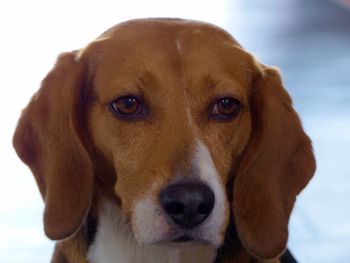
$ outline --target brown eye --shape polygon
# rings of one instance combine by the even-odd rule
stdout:
[[[142,117],[145,113],[143,104],[140,98],[139,97],[130,95],[131,96],[123,96],[116,99],[112,101],[109,105],[109,109],[118,117],[124,119],[133,119]]]
[[[211,108],[210,114],[212,118],[220,120],[228,120],[232,119],[238,115],[238,114],[241,110],[242,106],[240,102],[236,99],[231,97],[225,97],[216,101]]]

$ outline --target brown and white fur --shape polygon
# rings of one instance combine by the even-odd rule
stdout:
[[[286,249],[289,217],[298,194],[306,185],[314,173],[315,163],[310,140],[304,132],[289,96],[283,87],[278,70],[260,64],[226,32],[210,24],[176,19],[143,19],[125,22],[114,27],[83,49],[62,54],[21,116],[14,137],[14,146],[21,159],[31,168],[45,202],[44,223],[46,236],[57,241],[52,263],[190,263],[277,262]],[[211,192],[215,201],[204,221],[188,228],[174,221],[160,200],[166,188],[180,184],[191,190],[192,185]],[[139,112],[128,114],[112,112],[111,104],[124,96],[139,98]],[[228,115],[224,110],[218,113],[221,98],[229,98],[237,103],[236,115]]]

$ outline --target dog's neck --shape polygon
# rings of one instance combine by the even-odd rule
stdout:
[[[88,257],[90,263],[191,263],[195,262],[208,263],[213,263],[216,255],[216,250],[210,246],[204,245],[186,245],[182,246],[164,245],[160,245],[140,246],[135,240],[130,231],[130,227],[120,215],[119,208],[111,202],[105,201],[99,212],[98,227],[94,242],[89,249]]]

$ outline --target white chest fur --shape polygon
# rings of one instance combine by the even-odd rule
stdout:
[[[191,263],[195,262],[208,263],[214,262],[215,254],[215,250],[209,246],[203,245],[187,245],[183,247],[170,245],[148,246],[141,246],[137,244],[130,232],[127,225],[124,220],[120,217],[119,208],[111,203],[106,203],[100,212],[99,225],[94,244],[90,248],[88,257],[90,263]]]

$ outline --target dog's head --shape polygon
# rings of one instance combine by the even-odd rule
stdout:
[[[224,31],[208,24],[178,20],[154,20],[130,21],[114,27],[84,49],[61,55],[54,68],[44,80],[42,86],[23,113],[14,136],[14,145],[21,159],[30,166],[45,200],[44,224],[47,237],[57,240],[69,237],[80,228],[93,202],[101,193],[115,200],[121,208],[122,214],[130,224],[136,241],[145,244],[186,241],[190,240],[206,243],[215,247],[222,246],[229,220],[234,220],[239,238],[247,250],[260,258],[273,258],[284,250],[288,234],[288,221],[296,196],[307,184],[315,169],[315,163],[309,138],[304,133],[290,98],[282,85],[278,70],[260,64]]]

